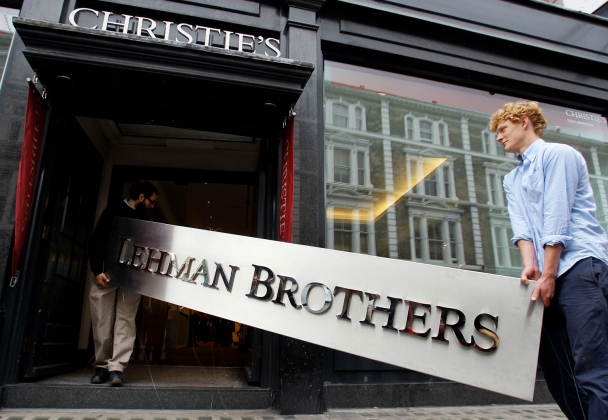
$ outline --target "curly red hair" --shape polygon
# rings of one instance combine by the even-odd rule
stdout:
[[[516,123],[520,122],[524,115],[528,117],[533,125],[534,131],[539,137],[543,135],[547,127],[547,122],[543,115],[542,111],[537,102],[518,101],[514,103],[505,103],[502,108],[496,111],[492,116],[489,125],[490,130],[496,132],[499,124],[504,121],[509,120]]]

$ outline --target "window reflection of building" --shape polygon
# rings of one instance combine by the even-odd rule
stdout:
[[[370,177],[370,142],[342,133],[326,134],[326,183],[327,205],[327,222],[326,247],[333,249],[363,253],[375,255],[375,232],[373,218],[373,203],[375,199],[371,193],[373,189]],[[354,110],[359,109],[363,110],[363,107],[355,107]]]
[[[441,104],[442,99],[437,86],[433,87],[439,103],[422,101],[390,94],[384,95],[364,87],[374,84],[367,69],[352,86],[327,80],[325,84],[326,108],[325,121],[327,229],[327,247],[394,258],[403,258],[427,263],[481,270],[511,276],[519,276],[522,265],[518,248],[509,243],[512,235],[503,185],[504,176],[516,166],[515,157],[496,142],[496,134],[488,130],[489,114]],[[581,151],[587,161],[597,206],[597,217],[604,226],[608,226],[608,146],[603,141],[569,133],[558,127],[550,126],[543,138],[547,141],[569,144]],[[460,87],[448,86],[445,91],[448,98]],[[413,86],[428,83],[421,79],[416,79]],[[350,212],[348,218],[339,217],[340,212]],[[393,75],[397,79],[409,77]],[[404,95],[411,90],[403,89]]]
[[[515,165],[504,164],[484,163],[486,174],[486,183],[488,191],[488,205],[506,207],[508,203],[503,187],[503,182],[504,178]]]
[[[361,103],[349,103],[340,98],[338,99],[330,99],[326,100],[326,123],[337,127],[348,128],[365,131],[366,127],[365,108]]]
[[[496,266],[500,268],[516,268],[517,270],[511,274],[516,275],[518,274],[523,265],[519,249],[513,246],[510,241],[513,236],[513,233],[508,216],[503,219],[493,219],[491,223],[492,229],[492,238],[494,246],[493,248],[494,252]],[[508,274],[505,272],[498,272],[501,274]]]
[[[437,165],[438,156],[427,151],[418,151],[406,148],[406,168],[407,184],[413,187],[415,193],[422,195],[434,196],[435,197],[457,199],[456,195],[453,170],[453,165],[449,157],[441,164]]]
[[[462,265],[464,258],[462,235],[460,223],[460,213],[442,211],[441,209],[432,209],[412,208],[410,211],[409,223],[412,234],[410,238],[412,254],[410,258],[414,261],[427,262],[431,262],[448,265]]]
[[[449,146],[449,134],[447,125],[442,120],[434,121],[428,117],[417,117],[410,113],[409,113],[404,116],[405,134],[405,138],[409,140],[413,140]]]
[[[356,139],[347,135],[329,137],[326,142],[326,179],[331,182],[349,184],[363,188],[367,190],[372,188],[370,177],[369,154],[370,142],[364,140]]]
[[[355,207],[341,207],[337,202],[331,201],[328,207],[327,214],[327,248],[346,251],[375,255],[375,239],[374,224],[371,211],[369,209],[363,209]],[[341,204],[346,205],[345,200]]]

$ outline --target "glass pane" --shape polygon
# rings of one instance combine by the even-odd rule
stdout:
[[[350,151],[342,149],[334,149],[334,181],[337,182],[350,183]]]
[[[362,109],[358,107],[355,110],[355,127],[357,130],[361,130],[363,128],[362,124],[363,120],[362,115]]]
[[[363,254],[368,254],[368,242],[367,244],[368,239],[368,235],[365,233],[360,233],[360,252]]]
[[[358,178],[358,185],[365,185],[365,153],[361,151],[357,152],[357,158]]]
[[[448,221],[448,226],[449,231],[450,251],[450,257],[453,262],[457,262],[457,236],[456,232],[457,226],[455,222]]]
[[[338,207],[370,209],[367,237],[368,249],[383,257],[412,259],[431,264],[446,264],[472,270],[496,272],[496,267],[517,268],[521,264],[517,250],[509,244],[506,231],[509,221],[502,209],[490,208],[485,203],[505,204],[502,178],[518,165],[514,155],[505,152],[488,128],[490,116],[505,103],[523,99],[494,93],[499,89],[479,90],[347,64],[325,61],[324,96],[332,105],[333,124],[324,126],[326,138],[353,137],[351,128],[355,128],[359,118],[358,107],[366,129],[357,132],[356,141],[357,152],[364,151],[365,173],[359,173],[361,157],[334,152],[334,161],[327,163],[329,169],[334,167],[336,175],[327,181],[360,184],[362,175],[371,188],[362,195],[345,195],[344,190],[326,189],[326,200]],[[549,124],[543,137],[544,141],[570,144],[582,153],[594,181],[608,176],[608,124],[602,115],[540,103]],[[336,243],[345,248],[352,247],[352,231],[336,231]],[[597,214],[603,223],[608,224],[602,202],[596,196]],[[501,274],[519,276],[518,270],[503,270]],[[477,202],[470,196],[474,191],[477,195]],[[453,241],[456,233],[461,243]]]
[[[443,178],[445,195],[446,198],[452,198],[451,188],[450,185],[451,185],[450,168],[447,164],[442,167],[443,174]]]
[[[510,258],[510,262],[512,267],[523,268],[523,262],[521,258],[521,254],[518,247],[512,245],[510,240],[513,236],[513,232],[511,228],[507,228],[506,233]]]
[[[343,209],[335,209],[333,214],[338,214],[334,220],[334,249],[346,251],[352,251],[352,228],[351,217],[352,213],[350,211]]]
[[[442,236],[442,226],[443,222],[441,220],[433,219],[427,219],[427,225],[429,248],[429,256],[431,260],[443,260],[443,250],[444,244]]]
[[[496,205],[498,205],[499,201],[498,200],[498,193],[496,189],[497,181],[497,175],[492,173],[490,174],[489,175],[489,180],[490,196],[491,204]]]
[[[415,255],[416,259],[422,259],[422,238],[421,223],[421,219],[417,217],[413,217],[414,231],[414,245]]]
[[[413,119],[410,117],[409,116],[406,120],[406,138],[408,139],[412,139],[413,137]]]
[[[437,190],[437,171],[432,171],[425,179],[425,195],[433,196],[437,196],[438,195]],[[424,165],[428,167],[430,165]],[[429,169],[425,169],[425,173],[427,170]]]
[[[491,145],[492,140],[490,134],[486,132],[484,132],[483,135],[483,151],[486,153],[491,153],[492,150]]]
[[[420,136],[421,140],[425,140],[432,141],[433,138],[432,133],[432,123],[428,121],[420,121]]]
[[[506,245],[505,241],[506,241],[504,232],[504,228],[500,227],[495,227],[494,229],[496,244],[496,259],[497,257],[496,265],[503,267],[505,266],[504,254]]]
[[[339,127],[347,127],[348,117],[348,109],[345,105],[339,104],[333,104],[333,124]]]
[[[56,275],[67,278],[69,274],[70,262],[71,264],[72,245],[70,240],[63,235],[60,240],[59,247],[60,250],[58,255],[56,269]]]

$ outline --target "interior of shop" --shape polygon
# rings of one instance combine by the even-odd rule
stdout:
[[[255,180],[261,140],[255,138],[169,127],[131,124],[118,124],[114,121],[83,118],[76,118],[98,150],[108,152],[109,159],[117,155],[114,149],[129,148],[129,153],[145,157],[147,166],[116,165],[114,161],[109,185],[102,185],[97,211],[102,210],[107,202],[124,199],[132,182],[138,179],[145,179],[155,184],[159,191],[157,205],[148,211],[150,219],[156,222],[239,235],[256,236],[256,210],[257,201]],[[141,301],[136,320],[138,335],[130,364],[182,366],[199,366],[243,368],[246,363],[253,332],[248,326],[144,296]],[[199,164],[186,167],[166,167],[168,154],[178,162],[197,156]],[[80,342],[90,344],[87,338],[87,317],[84,311]],[[239,161],[245,171],[226,171],[234,161]],[[146,152],[159,153],[159,148],[163,158],[160,162]],[[82,307],[87,308],[86,295]],[[215,162],[212,167],[204,162]]]

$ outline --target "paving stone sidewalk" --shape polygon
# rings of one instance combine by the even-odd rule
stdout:
[[[330,410],[320,415],[282,415],[274,411],[266,410],[236,410],[227,412],[219,411],[155,411],[133,410],[78,410],[0,409],[0,420],[276,420],[287,419],[310,420],[330,420],[345,419],[362,420],[455,419],[465,420],[532,419],[566,419],[557,406],[552,405],[513,405],[491,406],[457,407],[428,407],[381,409],[366,409],[360,410],[336,409]]]

